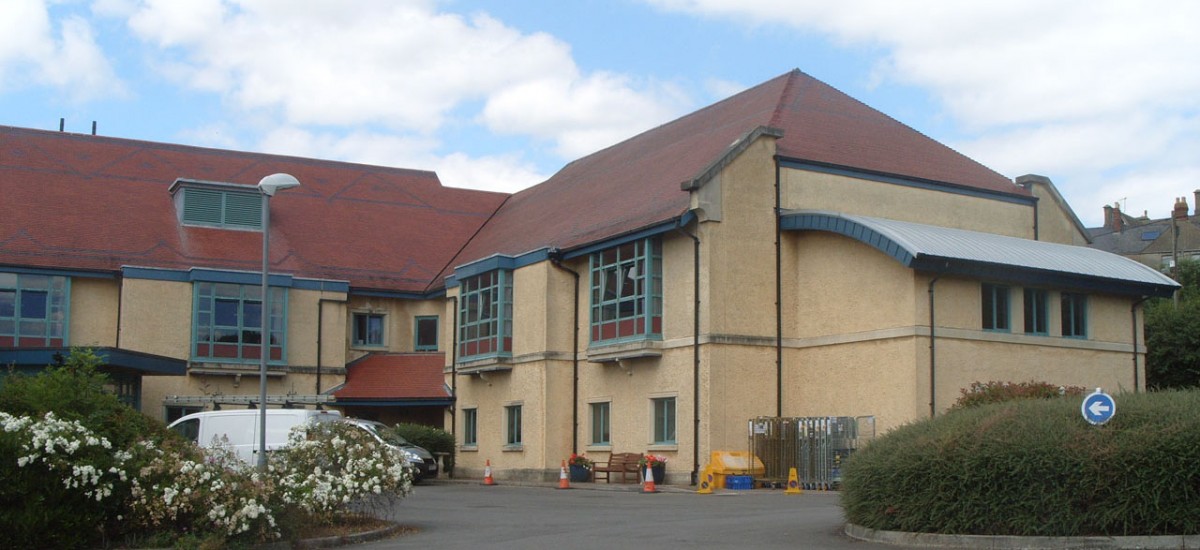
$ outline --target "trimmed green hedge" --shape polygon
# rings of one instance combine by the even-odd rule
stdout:
[[[844,466],[842,501],[848,522],[873,529],[931,533],[1039,536],[1138,535],[1200,535],[1200,390],[1116,395],[1117,411],[1112,420],[1103,426],[1090,426],[1080,415],[1081,398],[1023,400],[958,410],[896,429],[854,454]]]
[[[403,438],[416,445],[424,448],[432,453],[446,453],[445,462],[447,473],[452,472],[454,464],[456,446],[454,436],[444,430],[424,425],[409,423],[401,423],[391,428]]]

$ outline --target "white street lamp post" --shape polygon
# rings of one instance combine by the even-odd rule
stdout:
[[[295,177],[281,172],[263,177],[257,185],[262,197],[261,208],[262,236],[262,270],[261,291],[260,380],[259,421],[259,439],[257,463],[258,468],[265,471],[267,463],[266,430],[267,407],[266,403],[267,391],[267,367],[270,350],[270,333],[269,266],[269,231],[270,227],[269,200],[277,191],[297,187],[301,184]]]

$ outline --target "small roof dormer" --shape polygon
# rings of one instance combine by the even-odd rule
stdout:
[[[197,226],[256,231],[261,230],[262,204],[261,195],[257,187],[231,183],[177,178],[168,189],[172,194],[178,221],[185,226]]]

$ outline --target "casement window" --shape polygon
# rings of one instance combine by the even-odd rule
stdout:
[[[1039,289],[1034,289],[1026,288],[1024,291],[1024,330],[1026,334],[1041,335],[1048,335],[1048,310],[1047,291]]]
[[[459,312],[459,359],[475,359],[490,356],[510,356],[512,348],[512,311],[513,307],[512,272],[505,270],[494,270],[464,280],[460,285]]]
[[[652,399],[653,411],[653,442],[656,444],[676,444],[676,400],[673,396],[668,398],[658,398]]]
[[[197,282],[194,286],[195,291],[193,358],[199,360],[238,362],[254,362],[259,360],[261,347],[262,305],[261,287],[257,285],[243,285],[228,283]],[[286,288],[270,288],[271,296],[269,318],[269,361],[285,361],[285,344],[287,300]]]
[[[414,320],[414,351],[438,351],[439,347],[438,341],[439,321],[439,316],[417,316]]]
[[[1072,338],[1087,338],[1086,324],[1087,306],[1087,295],[1063,292],[1061,296],[1061,312],[1062,336]]]
[[[662,300],[661,241],[657,238],[647,238],[594,253],[590,257],[590,281],[591,295],[590,318],[592,342],[620,341],[661,337],[662,327]]]
[[[510,405],[505,407],[506,415],[506,442],[507,446],[516,447],[522,445],[522,405]]]
[[[385,316],[381,314],[363,313],[353,313],[353,345],[365,347],[381,347],[385,345],[384,337],[385,331]]]
[[[1000,331],[1010,331],[1009,287],[1005,286],[983,283],[982,288],[982,326],[983,330]]]
[[[247,229],[261,229],[261,212],[262,197],[256,189],[250,191],[191,188],[183,188],[182,193],[182,220],[185,224]]]
[[[463,410],[463,446],[476,446],[478,441],[478,434],[477,430],[478,424],[477,408],[467,408]]]
[[[69,282],[68,277],[28,274],[8,273],[0,272],[0,347],[63,347],[67,343]]]
[[[611,445],[610,422],[610,402],[597,402],[590,404],[591,428],[591,432],[590,445]]]

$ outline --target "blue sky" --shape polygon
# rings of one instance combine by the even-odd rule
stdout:
[[[1200,183],[1200,6],[1191,0],[954,2],[935,0],[608,0],[495,0],[3,0],[0,21],[0,124],[56,130],[62,116],[68,131],[86,133],[95,119],[101,135],[434,170],[446,185],[512,191],[540,182],[566,163],[797,67],[1011,178],[1028,173],[1050,176],[1087,226],[1100,225],[1101,206],[1119,201],[1128,213],[1167,217],[1176,196],[1189,198]]]

